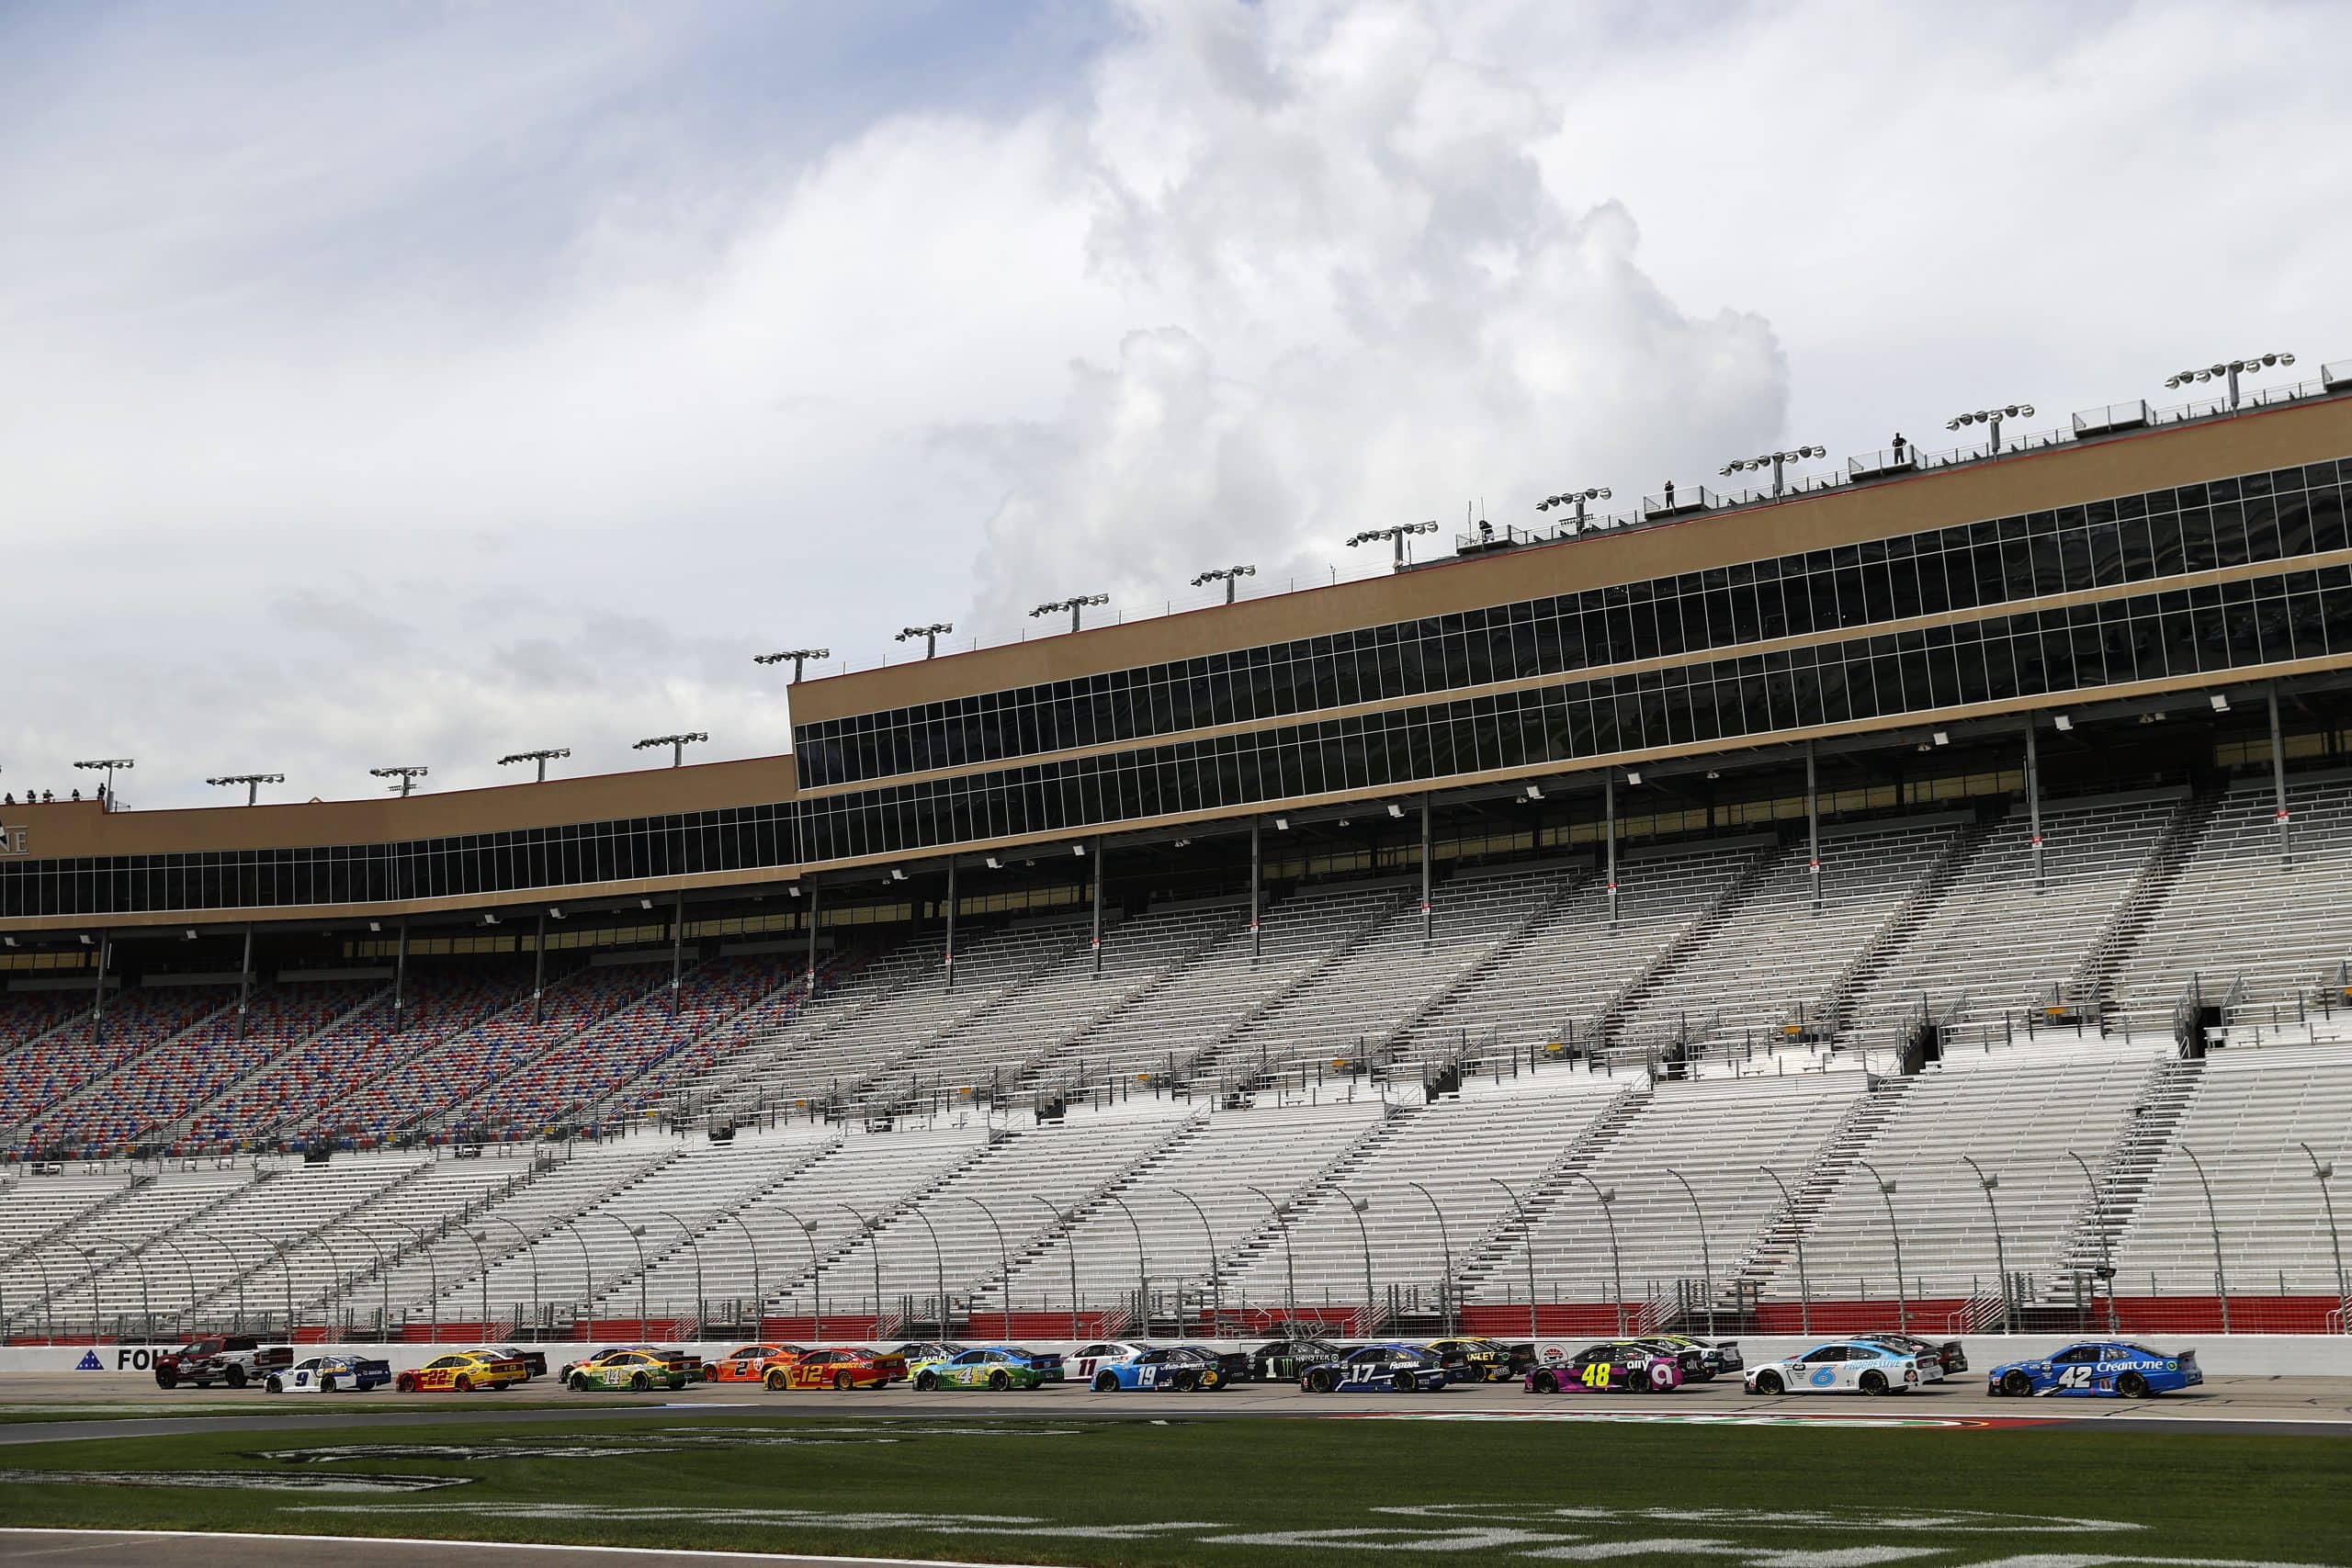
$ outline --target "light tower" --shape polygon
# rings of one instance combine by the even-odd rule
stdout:
[[[954,632],[953,623],[939,622],[919,626],[908,626],[900,629],[894,637],[895,641],[905,642],[920,637],[925,640],[927,660],[935,657],[938,636]]]
[[[1726,477],[1744,471],[1759,471],[1768,467],[1771,472],[1771,493],[1776,499],[1784,493],[1783,465],[1826,457],[1826,448],[1813,444],[1792,449],[1769,453],[1727,463],[1719,472]]]
[[[1555,494],[1537,503],[1536,510],[1545,512],[1557,507],[1574,506],[1575,510],[1570,521],[1573,532],[1581,534],[1588,526],[1587,503],[1592,501],[1611,499],[1612,492],[1608,487],[1593,487],[1560,494]]]
[[[381,779],[397,779],[398,783],[387,787],[405,799],[411,793],[415,780],[429,775],[429,767],[423,765],[401,765],[369,769],[370,776]]]
[[[1946,430],[1958,431],[1974,424],[1984,424],[1989,427],[1988,455],[1997,455],[2001,447],[2001,426],[2006,418],[2030,418],[2035,412],[2033,405],[2027,403],[2015,403],[1997,408],[1983,409],[1959,414],[1946,422]]]
[[[117,771],[131,771],[135,766],[135,759],[122,757],[77,761],[72,764],[77,769],[90,771],[102,771],[106,775],[102,785],[104,808],[111,812],[116,807],[114,775]]]
[[[2200,384],[2216,379],[2226,379],[2228,405],[2233,411],[2240,406],[2240,377],[2259,373],[2269,368],[2290,367],[2296,361],[2293,354],[2281,352],[2266,354],[2183,371],[2167,378],[2165,384],[2167,389],[2177,389],[2193,383]]]
[[[1080,617],[1083,607],[1099,606],[1109,603],[1108,594],[1097,593],[1075,596],[1040,604],[1028,613],[1032,619],[1068,610],[1071,618],[1070,630],[1074,633],[1081,629]]]
[[[689,744],[705,743],[709,738],[707,732],[677,732],[676,733],[643,739],[633,742],[632,749],[640,750],[668,746],[672,748],[673,754],[673,768],[682,766],[684,747]]]
[[[1394,549],[1394,570],[1401,570],[1406,561],[1404,540],[1409,536],[1434,533],[1440,525],[1433,520],[1394,525],[1385,528],[1362,531],[1345,541],[1351,547],[1382,541],[1391,542]]]
[[[544,784],[546,777],[548,761],[571,758],[571,750],[568,748],[547,748],[522,751],[501,757],[497,761],[502,766],[531,761],[537,764],[536,782]]]
[[[1235,602],[1237,582],[1239,578],[1256,576],[1255,565],[1236,565],[1229,567],[1204,570],[1191,581],[1191,585],[1197,587],[1218,581],[1224,581],[1226,593],[1225,603],[1230,604]]]
[[[802,648],[754,656],[754,663],[764,666],[790,660],[793,667],[793,682],[797,683],[802,680],[805,662],[811,660],[823,660],[832,657],[831,649]]]
[[[215,786],[232,786],[242,784],[248,788],[248,807],[257,804],[258,785],[264,783],[279,784],[285,783],[286,775],[281,773],[251,773],[215,776],[206,779],[208,784]]]

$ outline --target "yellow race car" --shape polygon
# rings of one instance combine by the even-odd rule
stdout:
[[[529,1371],[523,1361],[480,1349],[447,1353],[435,1358],[421,1368],[401,1371],[393,1379],[396,1391],[401,1393],[444,1392],[469,1393],[478,1389],[499,1390],[526,1381]]]

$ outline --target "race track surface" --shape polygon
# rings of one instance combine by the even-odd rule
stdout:
[[[186,1532],[85,1531],[0,1529],[0,1565],[45,1568],[152,1568],[161,1561],[178,1568],[311,1568],[330,1558],[342,1568],[706,1568],[727,1563],[757,1563],[771,1568],[855,1562],[865,1568],[889,1568],[893,1563],[919,1568],[962,1568],[919,1559],[814,1557],[746,1552],[641,1551],[608,1548],[570,1548],[545,1545]]]

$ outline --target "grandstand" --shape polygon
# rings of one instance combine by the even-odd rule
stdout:
[[[1934,1333],[2084,1324],[2346,1331],[2336,1168],[2352,1156],[2352,396],[2340,379],[2239,410],[2199,408],[1548,540],[1511,536],[1390,577],[796,684],[791,757],[438,797],[150,814],[79,803],[10,808],[0,892],[0,1327],[10,1339],[168,1334],[237,1322],[319,1337],[537,1338],[658,1334],[1235,1335],[1297,1321],[1339,1332],[1907,1325]]]

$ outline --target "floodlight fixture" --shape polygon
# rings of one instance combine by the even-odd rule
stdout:
[[[2053,716],[2053,726],[2058,732],[2064,733],[2071,732],[2074,727],[2071,717],[2067,715],[2061,713]]]
[[[689,744],[707,743],[709,739],[707,732],[695,731],[676,733],[642,739],[632,743],[632,749],[640,750],[668,746],[672,748],[673,754],[673,768],[682,765],[684,747]]]
[[[114,773],[118,771],[131,771],[135,766],[135,760],[129,757],[78,760],[73,763],[74,768],[88,771],[102,771],[106,775],[103,784],[102,805],[107,811],[115,808]]]
[[[262,783],[283,784],[287,776],[281,773],[254,773],[213,776],[206,780],[208,784],[215,786],[232,786],[242,784],[248,788],[248,807],[256,804],[258,788]]]
[[[1536,504],[1536,511],[1545,512],[1555,508],[1573,506],[1575,510],[1569,523],[1572,532],[1584,532],[1588,525],[1587,503],[1592,501],[1611,499],[1612,492],[1608,487],[1590,487],[1583,490],[1551,495]]]
[[[1743,471],[1760,471],[1769,468],[1772,473],[1771,494],[1777,498],[1784,493],[1783,472],[1784,465],[1826,457],[1826,448],[1816,445],[1808,445],[1795,448],[1767,453],[1754,457],[1733,460],[1723,467],[1720,471],[1725,478]]]
[[[2033,405],[2027,403],[2014,403],[2007,406],[1962,412],[1945,422],[1947,430],[1957,431],[1976,424],[1985,424],[1989,430],[1988,455],[1997,455],[2001,448],[2001,427],[2006,419],[2032,417],[2035,412]]]
[[[1387,814],[1393,818],[1402,818],[1405,813],[1401,805],[1391,801],[1386,807]]]
[[[1237,582],[1239,578],[1256,576],[1255,565],[1235,565],[1229,567],[1204,570],[1191,581],[1191,586],[1204,586],[1215,581],[1224,581],[1226,588],[1226,603],[1229,604],[1235,602]]]
[[[895,641],[905,642],[920,637],[925,640],[927,660],[935,657],[937,637],[941,635],[953,632],[953,623],[937,622],[919,626],[911,626],[901,628],[894,637]]]
[[[1631,785],[1639,785],[1642,781],[1642,775],[1639,770],[1629,770],[1626,774],[1626,782]]]
[[[415,780],[429,775],[429,767],[423,765],[400,765],[369,769],[370,776],[381,779],[397,779],[398,783],[387,787],[405,799],[411,793]]]
[[[537,762],[537,783],[545,783],[547,762],[550,760],[569,759],[572,753],[569,748],[547,748],[522,751],[503,756],[497,760],[498,765],[503,766],[527,761]]]
[[[2265,354],[2182,371],[2167,378],[2165,384],[2168,389],[2221,379],[2226,382],[2228,407],[2233,410],[2240,406],[2240,377],[2256,374],[2270,368],[2290,367],[2296,362],[2292,353],[2280,352]]]
[[[2217,714],[2227,714],[2232,710],[2227,694],[2218,693],[2211,694],[2209,700],[2211,710]]]
[[[793,681],[796,684],[802,680],[805,662],[811,660],[823,660],[831,657],[831,649],[801,648],[754,656],[754,663],[764,666],[790,660],[793,667]]]
[[[1074,596],[1040,604],[1028,613],[1031,617],[1035,618],[1066,611],[1070,615],[1071,622],[1070,630],[1074,633],[1081,629],[1080,618],[1083,608],[1109,604],[1108,594],[1096,593]]]
[[[1362,531],[1345,541],[1351,547],[1382,541],[1391,542],[1394,548],[1394,567],[1400,571],[1406,563],[1405,540],[1409,536],[1437,532],[1439,525],[1433,519],[1423,522],[1393,525],[1384,528]]]

